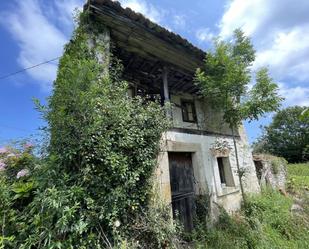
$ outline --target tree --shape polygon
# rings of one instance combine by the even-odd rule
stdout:
[[[232,131],[238,171],[242,195],[245,202],[244,191],[242,181],[242,175],[239,163],[235,134],[239,126],[243,120],[256,120],[265,113],[275,111],[279,108],[282,99],[278,94],[278,87],[269,76],[267,68],[260,69],[256,74],[256,82],[253,87],[249,90],[249,85],[252,80],[252,70],[251,66],[255,59],[255,51],[249,38],[245,36],[241,29],[234,30],[234,39],[230,42],[221,41],[217,38],[214,43],[214,50],[210,50],[206,55],[205,62],[205,68],[197,70],[196,77],[196,83],[200,88],[203,95],[213,107],[223,112],[223,119],[230,127]]]
[[[304,111],[302,112],[300,118],[302,119],[300,120],[304,120],[308,118],[309,118],[309,107],[306,107]]]
[[[309,161],[309,116],[302,116],[301,114],[305,113],[306,107],[295,106],[293,107],[289,107],[280,111],[276,113],[271,124],[264,128],[264,133],[258,140],[254,145],[254,150],[257,152],[267,152],[278,156],[283,157],[290,162],[294,162]]]

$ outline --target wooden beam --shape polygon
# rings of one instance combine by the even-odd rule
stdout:
[[[185,80],[187,77],[188,76],[184,76],[179,79],[177,79],[177,83],[173,86],[173,89],[177,90],[177,89],[183,85]]]
[[[168,77],[168,69],[165,67],[164,66],[163,73],[163,83],[164,97],[164,101],[166,102],[170,102],[169,93]]]
[[[202,67],[203,61],[199,58],[189,52],[183,47],[181,47],[176,44],[169,43],[153,34],[153,30],[149,30],[142,25],[123,16],[118,15],[110,9],[105,6],[97,6],[90,4],[90,7],[93,13],[96,13],[98,17],[102,20],[103,24],[111,29],[112,38],[116,39],[117,43],[121,42],[124,49],[130,50],[143,55],[149,55],[148,58],[155,58],[181,68],[186,71],[190,72],[192,75],[198,67]]]
[[[135,55],[132,55],[130,59],[129,60],[129,61],[125,66],[126,69],[129,69],[132,64],[133,63],[135,59]]]
[[[161,66],[162,68],[162,66],[161,62],[156,62],[155,64],[149,73],[152,74],[156,72]]]

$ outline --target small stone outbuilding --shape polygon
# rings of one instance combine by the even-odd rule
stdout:
[[[263,154],[259,154],[257,155],[253,155],[253,159],[255,164],[257,176],[261,187],[270,187],[274,189],[285,191],[286,186],[287,172],[286,167],[287,163],[284,158],[279,158],[274,156]]]

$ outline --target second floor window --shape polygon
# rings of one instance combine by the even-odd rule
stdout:
[[[195,108],[194,101],[186,100],[182,100],[181,103],[182,113],[183,121],[186,122],[190,122],[195,123],[197,121]]]

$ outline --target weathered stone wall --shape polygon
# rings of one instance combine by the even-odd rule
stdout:
[[[194,171],[194,176],[196,181],[195,188],[196,195],[207,195],[210,197],[211,215],[214,216],[218,205],[224,208],[229,212],[234,212],[240,208],[242,199],[236,161],[236,157],[230,130],[227,125],[222,122],[222,114],[214,111],[205,102],[186,94],[180,95],[171,95],[171,101],[174,105],[172,113],[173,126],[177,128],[193,129],[198,130],[206,130],[214,133],[214,135],[200,135],[170,131],[163,135],[163,140],[162,150],[159,156],[159,167],[157,173],[163,198],[169,203],[171,202],[171,194],[169,168],[168,152],[191,152]],[[241,126],[239,130],[239,135],[236,139],[239,157],[240,168],[245,170],[246,173],[243,179],[243,184],[246,192],[251,193],[260,191],[259,183],[257,178],[251,150],[248,143],[244,128]],[[231,149],[229,152],[228,159],[232,177],[233,186],[225,186],[221,184],[219,170],[216,156],[210,151],[217,138],[226,141]],[[198,123],[193,123],[183,122],[181,108],[181,99],[187,99],[194,100]],[[224,135],[215,135],[216,133]]]
[[[270,187],[274,189],[278,189],[285,190],[286,184],[287,175],[286,166],[286,162],[284,159],[269,155],[254,155],[253,157],[259,175],[259,182],[261,187]]]
[[[233,187],[223,186],[220,181],[220,176],[216,158],[211,152],[211,147],[218,137],[212,136],[197,135],[168,131],[163,137],[164,145],[162,146],[162,150],[159,156],[159,167],[157,173],[161,187],[161,193],[165,200],[169,203],[171,202],[171,194],[169,169],[168,152],[192,152],[192,158],[196,183],[195,189],[196,195],[201,195],[206,194],[210,196],[213,206],[219,205],[225,208],[229,213],[237,210],[240,208],[242,199],[240,188],[234,149],[231,149],[228,159],[230,164],[233,179],[235,184]],[[237,139],[237,144],[240,161],[240,168],[246,168],[246,176],[243,180],[246,192],[259,192],[260,189],[256,175],[254,165],[249,147],[241,139]],[[224,137],[231,147],[233,147],[233,141],[231,137]]]
[[[185,128],[190,129],[203,130],[215,133],[220,133],[228,135],[232,135],[231,130],[227,124],[223,122],[222,113],[218,112],[218,110],[214,110],[207,102],[205,99],[198,98],[188,94],[180,94],[171,96],[171,101],[174,105],[172,110],[173,124],[175,128]],[[197,119],[197,123],[193,123],[183,122],[182,120],[181,99],[188,100],[193,100],[195,104],[196,110]]]

